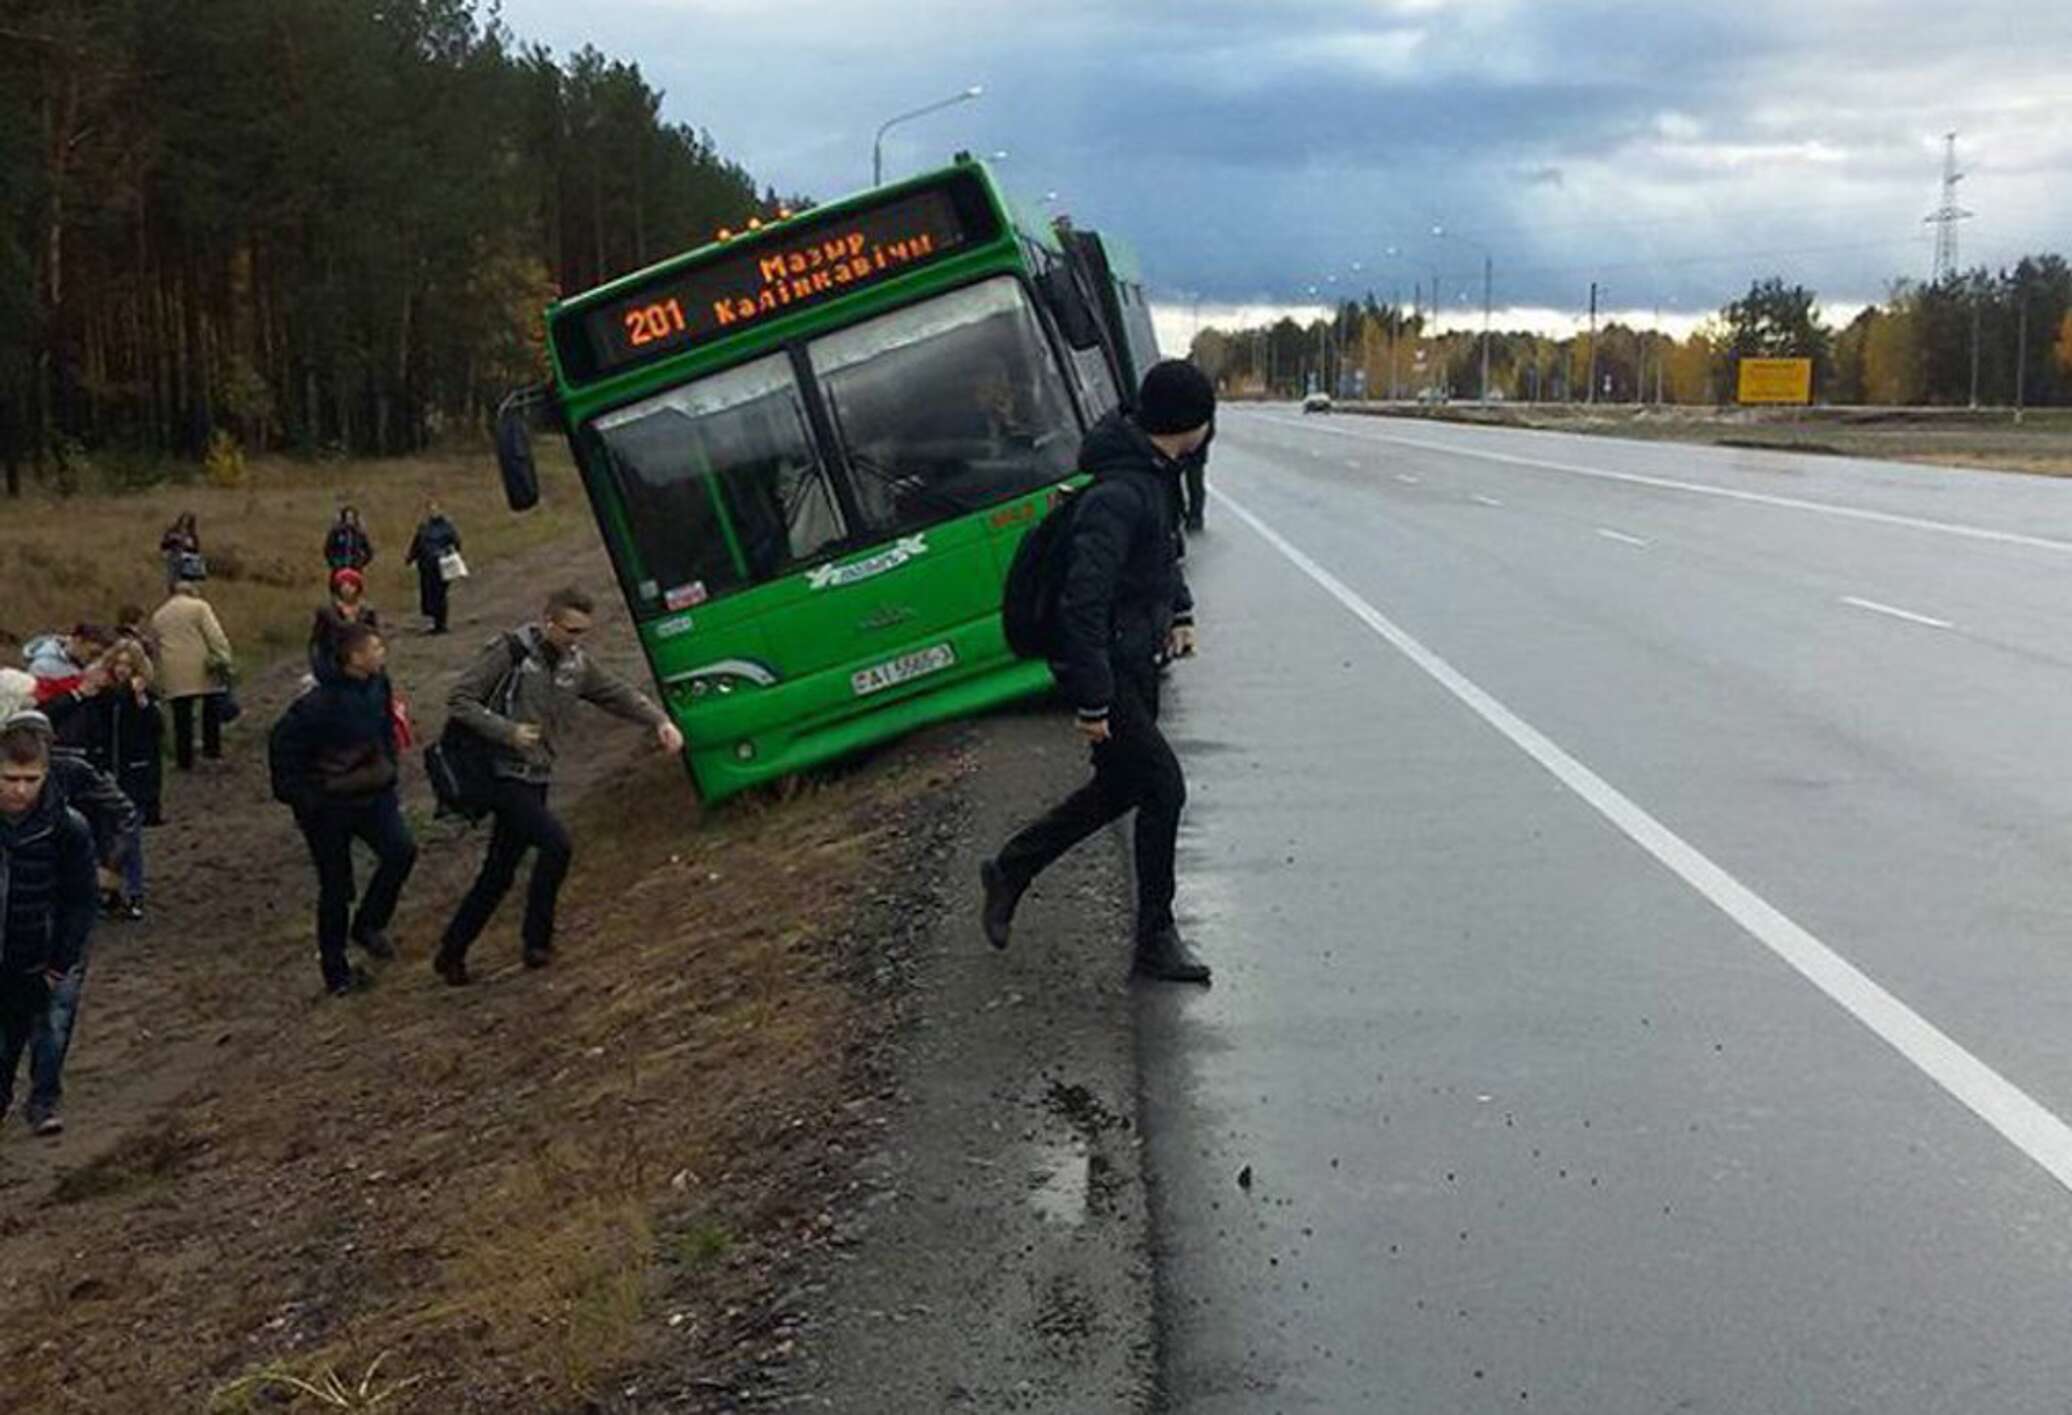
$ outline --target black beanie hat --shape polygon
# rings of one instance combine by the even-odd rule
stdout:
[[[1213,418],[1216,400],[1213,384],[1201,370],[1188,361],[1175,359],[1157,363],[1145,375],[1138,398],[1137,422],[1145,432],[1157,435],[1169,435],[1188,432],[1208,424]]]

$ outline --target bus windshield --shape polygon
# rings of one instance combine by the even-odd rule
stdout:
[[[1004,500],[1069,476],[1077,450],[1077,424],[1059,370],[1021,285],[1012,278],[999,276],[819,338],[808,347],[810,361],[854,476],[854,501],[874,537],[905,531]]]
[[[805,405],[786,355],[776,354],[670,390],[600,418],[593,426],[621,496],[631,548],[637,558],[626,577],[641,607],[651,612],[686,608],[732,589],[763,582],[836,547],[848,533],[811,435]]]

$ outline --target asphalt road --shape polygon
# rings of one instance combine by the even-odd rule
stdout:
[[[1177,671],[1169,722],[1192,783],[1181,856],[1181,923],[1218,971],[1215,988],[1139,994],[1168,1406],[1180,1411],[2011,1412],[2072,1411],[2072,1058],[2072,621],[2072,487],[2047,479],[1268,410],[1227,411],[1210,469],[1217,499],[1189,561],[1203,622],[1203,657]]]

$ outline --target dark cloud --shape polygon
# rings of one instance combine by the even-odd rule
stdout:
[[[677,118],[711,129],[723,148],[780,188],[831,196],[868,178],[871,132],[885,115],[980,81],[987,97],[896,131],[886,145],[893,166],[907,171],[961,148],[1010,151],[1001,175],[1034,196],[1055,190],[1077,217],[1128,232],[1163,287],[1218,301],[1297,297],[1329,275],[1388,291],[1438,277],[1450,300],[1481,268],[1477,245],[1429,236],[1440,222],[1492,251],[1502,301],[1577,307],[1594,275],[1635,305],[1716,306],[1761,273],[1782,272],[1842,301],[1877,297],[1893,276],[1925,274],[1941,130],[1965,132],[1969,251],[1984,259],[2072,241],[2072,125],[2061,97],[2063,56],[2072,52],[2072,7],[1997,0],[1950,8],[1913,0],[1756,0],[1735,7],[1459,0],[1311,0],[1300,7],[1222,0],[1054,0],[1043,7],[978,0],[853,0],[836,22],[741,0],[594,0],[582,8],[503,0],[513,28],[564,49],[586,41],[641,62]]]

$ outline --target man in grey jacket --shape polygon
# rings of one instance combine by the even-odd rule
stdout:
[[[551,962],[556,899],[572,859],[572,843],[564,825],[547,806],[548,788],[560,744],[568,739],[581,701],[652,729],[660,749],[680,753],[685,743],[674,722],[634,687],[585,656],[580,642],[593,626],[594,602],[579,590],[564,588],[549,596],[542,622],[505,634],[486,647],[454,687],[447,706],[456,720],[495,743],[492,839],[481,872],[446,929],[433,967],[452,986],[468,983],[465,956],[512,885],[519,862],[528,849],[537,851],[522,928],[524,963],[538,968]]]

